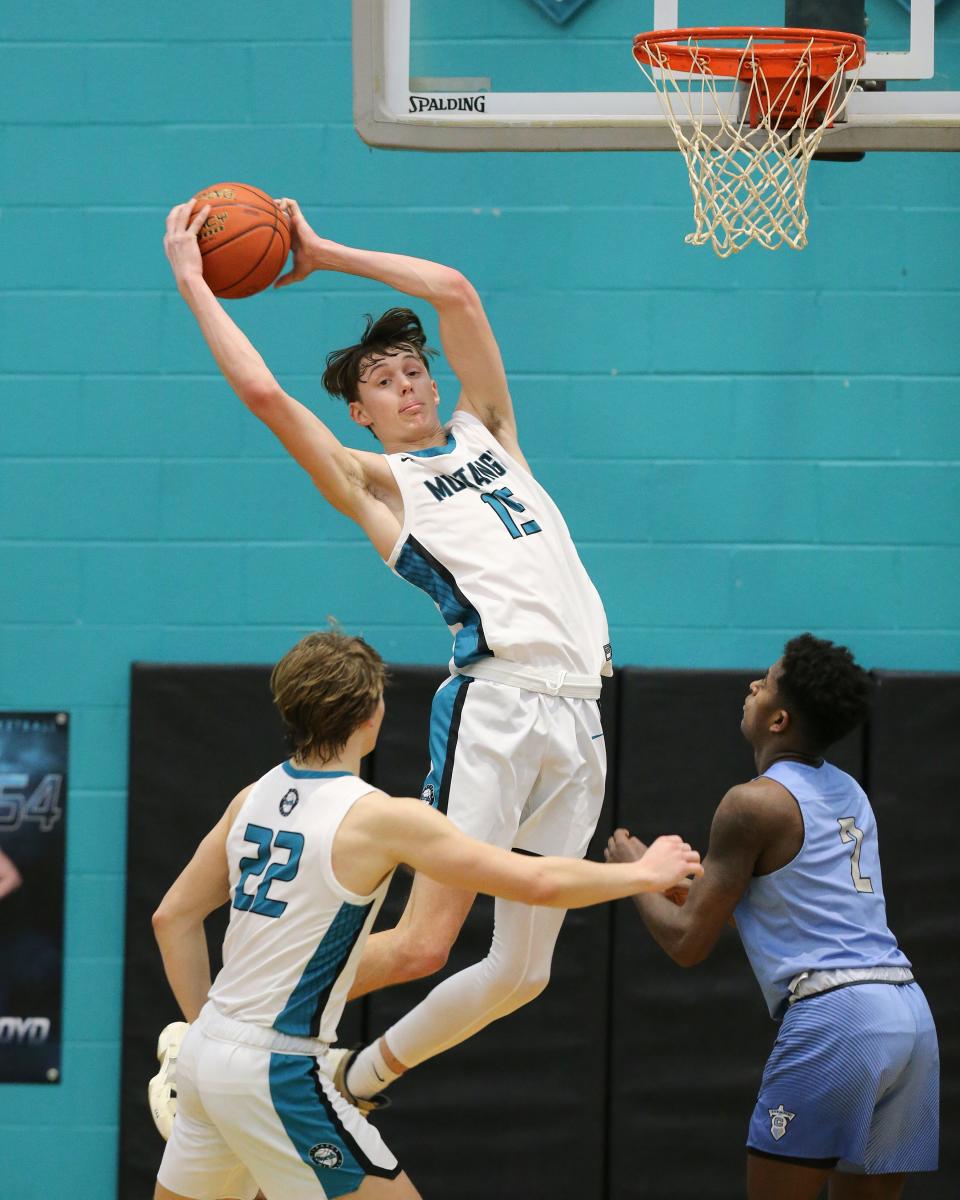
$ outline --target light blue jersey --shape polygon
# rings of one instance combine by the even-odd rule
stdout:
[[[827,762],[818,767],[784,759],[773,764],[763,775],[785,786],[799,804],[805,832],[800,852],[787,864],[770,874],[753,878],[735,910],[735,920],[748,957],[773,1017],[780,1018],[788,1002],[790,981],[804,971],[850,968],[911,966],[887,925],[874,814],[866,795],[853,778]]]

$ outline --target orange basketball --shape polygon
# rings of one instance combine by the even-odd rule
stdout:
[[[204,278],[216,296],[230,299],[251,296],[270,286],[280,273],[290,250],[290,225],[288,217],[264,191],[248,185],[228,182],[213,185],[198,192],[194,199],[194,213],[208,203],[212,208],[198,235],[203,265]]]

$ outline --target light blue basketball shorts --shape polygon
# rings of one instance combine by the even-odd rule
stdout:
[[[765,1068],[747,1139],[748,1150],[850,1172],[873,1174],[936,1170],[938,1163],[939,1131],[939,1054],[934,1022],[924,994],[916,982],[903,985],[870,983],[845,986],[791,1004]]]

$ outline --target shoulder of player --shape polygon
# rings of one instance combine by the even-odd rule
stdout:
[[[255,785],[252,783],[241,790],[233,799],[228,806],[223,818],[229,827],[235,820],[240,810],[252,791]]]
[[[517,428],[511,412],[509,418],[504,415],[502,411],[492,408],[484,410],[471,402],[464,392],[454,412],[454,422],[461,421],[465,424],[479,425],[496,442],[499,449],[532,474],[519,444]]]
[[[753,841],[779,820],[782,813],[781,802],[789,797],[789,793],[774,780],[759,777],[733,786],[726,793],[717,808],[714,818],[714,830]]]

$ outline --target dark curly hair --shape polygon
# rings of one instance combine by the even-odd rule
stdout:
[[[782,659],[782,671],[777,681],[777,690],[787,709],[793,713],[816,749],[825,749],[862,723],[868,715],[874,686],[873,677],[856,663],[849,649],[804,632],[786,643]]]
[[[399,307],[390,309],[375,321],[371,314],[366,314],[366,327],[360,341],[353,345],[330,352],[326,360],[326,369],[322,377],[322,385],[331,396],[344,399],[349,403],[359,399],[357,385],[368,362],[387,353],[410,350],[419,358],[429,373],[428,357],[438,353],[426,344],[426,336],[419,318],[411,309]]]

